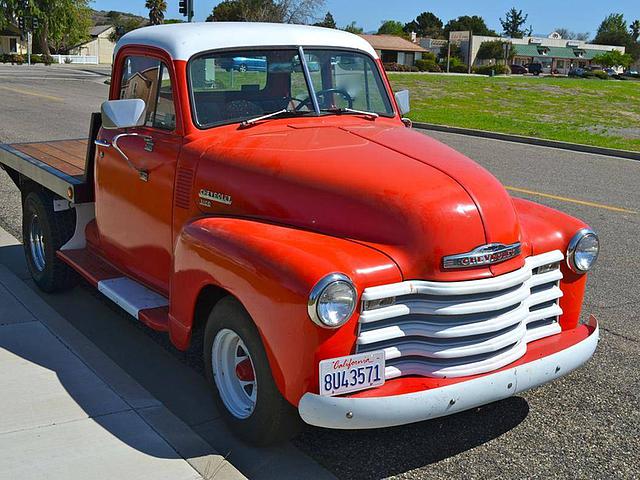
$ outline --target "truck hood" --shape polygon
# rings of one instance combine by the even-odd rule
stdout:
[[[199,163],[196,185],[197,193],[202,189],[231,196],[231,206],[213,202],[210,207],[200,206],[204,212],[250,217],[320,232],[366,244],[388,255],[399,267],[405,279],[424,279],[447,281],[488,277],[521,267],[524,261],[521,257],[497,265],[463,270],[443,270],[442,256],[468,252],[487,243],[513,244],[522,240],[517,216],[511,198],[496,178],[473,161],[429,137],[406,128],[375,123],[341,126],[320,124],[288,125],[253,133],[245,132],[210,141]]]

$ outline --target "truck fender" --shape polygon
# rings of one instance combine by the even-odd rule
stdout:
[[[170,288],[170,332],[173,343],[179,348],[187,349],[194,320],[194,312],[199,293],[209,285],[224,289],[239,300],[252,318],[261,336],[276,384],[286,399],[294,405],[305,392],[318,390],[318,360],[352,354],[357,334],[358,308],[350,320],[339,329],[322,328],[311,321],[307,309],[308,297],[313,286],[325,275],[336,272],[344,273],[352,280],[359,295],[365,287],[402,281],[399,267],[384,254],[370,247],[348,240],[303,230],[246,219],[223,217],[198,218],[185,226],[177,238],[174,257],[174,273]]]
[[[536,255],[555,250],[560,250],[566,258],[567,247],[572,237],[581,229],[587,227],[587,223],[552,208],[520,198],[512,198],[520,222],[524,243],[530,245],[531,251],[527,254]],[[582,303],[586,285],[587,275],[583,274],[577,274],[569,269],[566,260],[560,264],[563,277],[560,283],[563,294],[559,303],[563,313],[558,320],[563,330],[573,330],[579,322]]]

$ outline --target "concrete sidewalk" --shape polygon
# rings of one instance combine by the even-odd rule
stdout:
[[[113,479],[185,480],[190,479],[236,479],[244,477],[209,445],[51,308],[21,280],[0,264],[0,413],[0,479]],[[15,239],[0,229],[0,247],[18,244]]]

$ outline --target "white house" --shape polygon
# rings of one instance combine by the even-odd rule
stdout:
[[[89,32],[91,39],[84,43],[74,47],[69,50],[70,55],[77,55],[94,56],[98,58],[98,63],[103,64],[111,64],[113,60],[113,55],[115,44],[109,37],[115,29],[112,25],[101,25],[95,26]]]
[[[7,25],[6,27],[0,30],[0,55],[5,54],[27,54],[27,43],[26,39],[22,39],[20,30],[16,27],[12,25]]]

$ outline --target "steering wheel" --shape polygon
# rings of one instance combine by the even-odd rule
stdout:
[[[294,111],[298,111],[303,107],[305,100],[290,96],[286,96],[282,98],[284,99],[286,103],[287,108],[290,102],[297,102],[297,106],[295,108],[294,106]]]
[[[316,92],[316,97],[324,97],[329,94],[338,94],[342,96],[348,103],[348,108],[353,108],[353,99],[346,90],[337,88],[330,88],[322,90]],[[305,106],[309,105],[310,108],[312,104],[310,96],[308,98],[302,101],[301,104],[296,107],[295,110],[298,111]],[[319,103],[325,103],[320,101],[319,101]]]

